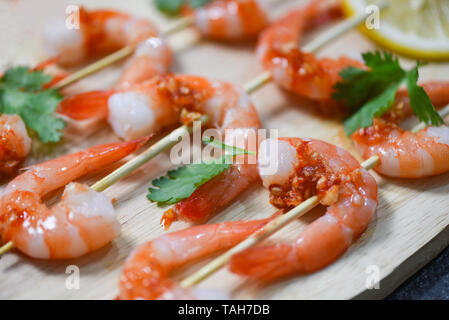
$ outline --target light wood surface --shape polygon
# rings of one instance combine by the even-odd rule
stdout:
[[[314,274],[294,277],[264,287],[238,277],[223,269],[202,283],[201,286],[225,291],[234,298],[253,299],[327,299],[380,298],[385,296],[448,245],[449,205],[449,174],[433,178],[416,180],[384,179],[373,173],[379,184],[379,207],[367,231],[336,263]],[[158,156],[134,174],[105,191],[107,195],[116,198],[116,206],[122,226],[122,234],[110,245],[83,258],[66,261],[46,261],[32,260],[14,250],[0,258],[0,299],[110,299],[116,296],[118,278],[125,258],[135,246],[165,233],[159,223],[163,210],[148,201],[145,196],[151,179],[165,173],[169,166],[167,152]],[[195,31],[187,30],[169,38],[177,53],[174,71],[209,77],[244,85],[263,71],[254,55],[254,43],[232,45],[200,40]],[[34,64],[45,58],[41,37],[44,21],[64,12],[66,6],[80,1],[17,0],[0,2],[0,68],[15,64]],[[345,137],[340,120],[320,117],[313,109],[313,104],[283,92],[272,83],[251,95],[266,129],[279,129],[279,136],[296,136],[322,139],[355,152],[350,141]],[[64,143],[52,148],[35,145],[32,156],[27,160],[27,164],[39,162],[65,153],[72,152],[100,143],[114,141],[115,137],[107,126],[86,124],[85,128],[69,125]],[[210,223],[224,221],[267,217],[276,210],[268,202],[268,192],[260,185],[255,185],[235,202],[212,219]],[[139,16],[147,17],[164,29],[174,22],[164,18],[151,7],[149,0],[122,1],[118,0],[91,0],[88,7],[104,7],[117,8]],[[374,49],[373,45],[354,30],[323,48],[317,55],[334,57],[344,54],[356,55],[361,52]],[[117,64],[67,89],[67,94],[110,87],[119,78],[121,64]],[[266,241],[292,241],[307,224],[323,212],[324,208],[317,208]],[[449,64],[440,63],[427,65],[421,72],[421,80],[449,79]],[[66,267],[73,264],[80,268],[80,290],[66,289]],[[273,20],[291,7],[300,5],[305,1],[284,0],[269,11]],[[382,280],[379,289],[367,290],[366,285],[375,265]],[[181,279],[208,261],[204,261],[185,268],[173,276],[177,279]],[[178,230],[189,226],[183,222],[175,222],[171,230]],[[101,174],[83,181],[96,182]],[[409,66],[414,62],[402,59],[404,66]]]

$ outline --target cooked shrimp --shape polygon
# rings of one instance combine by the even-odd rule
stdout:
[[[130,142],[101,145],[45,162],[31,167],[8,184],[0,200],[0,232],[4,240],[12,241],[15,247],[31,257],[45,259],[61,259],[77,257],[104,246],[118,235],[120,228],[111,202],[104,194],[97,192],[82,184],[70,182],[84,175],[98,170],[123,158],[137,149],[148,139],[146,137]],[[66,185],[61,201],[50,210],[43,202],[41,198],[53,190]]]
[[[271,280],[296,273],[309,273],[322,268],[336,260],[363,233],[376,209],[378,201],[376,181],[347,151],[319,140],[294,138],[280,138],[277,142],[277,153],[273,149],[273,140],[268,139],[261,143],[258,157],[260,173],[264,184],[270,191],[271,204],[282,208],[294,206],[316,193],[322,204],[329,206],[325,214],[310,224],[293,244],[285,243],[248,249],[235,255],[231,260],[230,268],[232,272],[265,280]],[[267,165],[278,170],[274,173],[268,174],[264,172]]]
[[[220,40],[237,40],[256,37],[262,29],[267,26],[268,21],[262,1],[252,0],[215,0],[208,4],[195,10],[193,14],[195,25],[201,34],[209,38]],[[191,10],[186,10],[190,14]]]
[[[87,10],[80,7],[80,29],[67,28],[64,19],[60,20],[48,25],[45,31],[45,44],[50,55],[59,57],[58,63],[63,66],[73,66],[93,57],[113,52],[128,45],[137,46],[133,55],[127,65],[118,84],[118,87],[126,87],[152,77],[157,74],[168,71],[172,61],[172,53],[165,41],[149,21],[142,19],[134,18],[129,15],[110,10]]]
[[[15,171],[20,164],[26,157],[30,151],[31,147],[31,140],[28,134],[23,120],[17,115],[10,115],[4,114],[0,116],[0,173],[5,174],[10,174]]]
[[[375,155],[379,156],[379,163],[374,169],[381,174],[392,177],[411,178],[417,178],[437,175],[449,171],[449,127],[445,126],[435,127],[431,126],[424,129],[415,134],[409,131],[403,129],[397,124],[393,122],[380,119],[374,119],[372,126],[358,130],[351,135],[356,147],[363,157],[368,158]]]
[[[326,103],[330,101],[335,83],[340,80],[339,72],[346,67],[350,66],[359,67],[364,66],[361,62],[346,57],[342,57],[337,59],[327,59],[329,58],[318,59],[312,54],[301,51],[299,44],[300,37],[309,25],[315,26],[317,21],[326,21],[329,19],[322,19],[328,10],[329,15],[340,8],[332,7],[321,8],[322,1],[312,1],[304,8],[290,12],[285,16],[273,24],[261,34],[257,48],[257,55],[266,70],[270,71],[275,82],[285,89],[290,90],[300,95],[322,103]]]
[[[271,220],[269,218],[261,220],[227,222],[211,225],[201,225],[170,233],[162,236],[137,247],[130,255],[125,263],[120,279],[120,299],[204,299],[223,298],[223,296],[217,296],[209,290],[205,291],[198,288],[186,289],[179,286],[169,278],[169,274],[181,266],[207,256],[218,251],[229,248],[239,243]]]
[[[228,83],[216,81],[210,81],[204,78],[185,75],[171,75],[167,74],[125,90],[115,90],[104,92],[85,93],[82,100],[74,99],[64,101],[61,105],[61,113],[81,119],[81,115],[91,117],[94,111],[99,116],[108,116],[108,121],[117,135],[128,139],[159,131],[164,127],[171,126],[179,122],[182,109],[207,114],[211,117],[210,123],[221,131],[223,137],[232,129],[232,136],[238,141],[250,139],[257,136],[256,131],[260,126],[258,115],[247,94],[240,88]],[[198,222],[203,220],[231,201],[258,179],[256,164],[234,164],[223,173],[196,190],[191,197],[177,204],[172,212],[164,217],[164,221],[169,222],[168,216],[174,217],[179,216],[185,220]],[[248,144],[239,147],[249,148]]]

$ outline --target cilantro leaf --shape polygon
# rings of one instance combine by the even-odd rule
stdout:
[[[182,167],[176,170],[169,171],[166,177],[162,177],[153,181],[152,183],[157,188],[149,188],[149,193],[146,197],[153,202],[158,202],[158,205],[162,205],[174,204],[183,199],[187,198],[200,186],[218,175],[230,167],[230,164],[206,163],[202,163],[200,164],[193,164]]]
[[[359,128],[364,128],[372,125],[373,119],[374,117],[378,117],[385,113],[390,108],[393,103],[398,89],[402,82],[403,81],[398,82],[393,84],[382,93],[368,102],[354,114],[344,121],[344,128],[345,132],[348,136]]]
[[[399,88],[404,82],[407,86],[411,108],[421,121],[435,125],[441,125],[443,121],[437,112],[423,88],[417,84],[419,75],[418,68],[422,65],[419,61],[414,68],[408,71],[404,70],[400,65],[398,59],[389,53],[376,51],[375,53],[366,53],[362,55],[368,70],[351,67],[345,68],[340,74],[342,81],[338,82],[334,87],[335,90],[333,96],[335,100],[345,103],[354,113],[344,122],[346,135],[349,135],[359,128],[363,128],[371,125],[374,117],[380,117],[393,106],[396,94]]]
[[[61,131],[65,126],[65,122],[61,119],[55,116],[54,111],[62,98],[58,91],[53,89],[42,90],[42,86],[47,82],[51,81],[52,77],[43,73],[41,71],[31,70],[27,67],[15,67],[6,71],[0,80],[0,113],[13,114],[18,114],[23,120],[26,126],[37,133],[40,140],[45,143],[59,141],[62,135]]]
[[[419,119],[421,121],[425,123],[430,123],[434,125],[439,125],[444,124],[444,121],[435,109],[429,97],[423,88],[417,85],[417,81],[419,77],[418,68],[419,62],[416,67],[411,70],[407,72],[406,79],[406,85],[408,90],[410,105],[414,113]]]
[[[395,58],[387,52],[382,53],[378,51],[374,53],[367,52],[362,55],[365,65],[369,67],[369,70],[365,70],[354,67],[349,67],[342,70],[340,74],[342,81],[337,83],[334,87],[333,99],[345,103],[345,105],[354,110],[368,100],[378,95],[384,91],[394,82],[400,81],[404,77],[405,72],[401,67],[397,58]]]
[[[166,14],[173,15],[175,15],[179,13],[184,2],[184,0],[154,0],[154,3],[157,8],[162,12]]]
[[[179,14],[183,6],[183,5],[187,4],[191,7],[193,8],[197,8],[205,5],[211,1],[212,0],[154,0],[154,3],[157,8],[162,12],[169,15],[175,15]]]
[[[152,181],[153,187],[149,187],[148,201],[157,202],[159,206],[174,204],[183,199],[187,198],[199,187],[220,174],[230,167],[232,162],[233,157],[244,154],[251,154],[247,150],[227,145],[209,138],[204,138],[203,142],[212,144],[225,150],[231,151],[231,153],[223,156],[220,158],[198,164],[190,164],[168,172],[167,176],[161,177]]]
[[[9,69],[4,73],[0,80],[0,84],[10,86],[16,88],[22,88],[26,90],[41,90],[43,85],[51,81],[52,76],[45,74],[40,70],[34,70],[30,71],[29,67],[23,66],[18,66]]]
[[[245,154],[253,155],[256,153],[251,151],[250,151],[240,148],[234,146],[230,146],[214,139],[209,137],[204,137],[203,140],[204,143],[213,145],[214,146],[223,149],[223,150],[231,152],[233,156],[235,156]]]
[[[193,8],[198,8],[203,6],[210,2],[212,0],[188,0],[189,5]]]

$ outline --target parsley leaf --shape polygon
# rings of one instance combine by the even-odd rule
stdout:
[[[186,4],[193,8],[197,8],[205,5],[211,1],[212,0],[154,0],[154,3],[157,8],[162,12],[169,15],[175,15],[179,14],[184,4],[185,5]]]
[[[344,125],[345,132],[348,136],[359,128],[363,128],[367,127],[371,125],[374,117],[378,117],[385,113],[390,108],[393,103],[398,89],[402,82],[402,81],[393,84],[382,93],[376,97],[369,101],[357,112],[352,116],[345,120]]]
[[[378,95],[387,89],[394,82],[400,81],[404,77],[405,72],[401,67],[397,58],[393,58],[393,56],[387,52],[382,53],[377,50],[375,53],[367,52],[362,55],[365,65],[369,67],[369,70],[365,70],[354,67],[349,67],[342,70],[340,74],[342,81],[337,83],[334,87],[335,91],[333,95],[334,100],[344,102],[346,106],[354,110],[368,100]]]
[[[0,113],[13,114],[17,114],[21,117],[28,128],[36,132],[40,140],[45,143],[52,142],[58,142],[62,135],[61,131],[65,126],[65,122],[61,119],[55,116],[54,111],[62,98],[58,91],[54,89],[50,89],[42,90],[43,85],[51,81],[52,77],[37,70],[31,70],[27,67],[20,66],[12,68],[6,71],[0,80]]]
[[[157,202],[159,206],[166,205],[175,204],[181,200],[187,198],[199,187],[220,174],[231,166],[233,157],[244,154],[253,154],[253,153],[243,149],[227,145],[209,138],[204,138],[202,142],[212,144],[225,150],[232,152],[220,158],[198,164],[190,164],[174,170],[168,171],[167,176],[161,177],[152,181],[154,187],[150,187],[147,199],[153,202]]]
[[[198,8],[203,6],[210,2],[212,0],[188,0],[189,5],[193,8]]]
[[[184,0],[154,0],[154,3],[157,8],[162,12],[166,14],[173,15],[179,14],[179,13],[184,2]]]
[[[340,75],[343,79],[335,85],[333,97],[336,100],[345,103],[354,113],[344,122],[346,135],[350,135],[359,128],[363,128],[371,125],[374,117],[379,117],[389,110],[393,105],[397,91],[404,82],[407,86],[411,107],[414,113],[422,121],[436,125],[441,125],[443,121],[437,112],[423,88],[417,84],[419,75],[418,68],[422,65],[418,62],[414,68],[408,71],[404,70],[400,65],[398,59],[386,52],[382,53],[378,51],[374,53],[367,53],[363,54],[364,61],[369,70],[365,70],[353,67],[349,67],[341,71]]]
[[[51,81],[52,76],[45,74],[40,70],[34,70],[30,72],[29,68],[25,66],[18,66],[7,70],[3,75],[0,80],[0,84],[11,86],[17,88],[22,88],[26,90],[41,90],[43,85]]]
[[[408,91],[410,101],[410,105],[414,113],[418,117],[420,121],[426,123],[430,123],[434,125],[440,125],[444,124],[444,121],[435,109],[429,97],[423,88],[417,85],[417,81],[419,77],[418,68],[420,64],[418,63],[416,67],[409,71],[406,76],[406,84]]]

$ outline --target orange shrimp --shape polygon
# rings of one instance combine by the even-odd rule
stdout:
[[[341,11],[340,5],[322,8],[322,1],[312,1],[306,7],[289,13],[273,24],[262,33],[259,40],[256,53],[264,68],[271,72],[274,81],[282,87],[312,100],[325,104],[332,102],[333,87],[340,79],[340,71],[349,66],[363,68],[362,62],[345,57],[341,57],[337,59],[317,58],[312,54],[301,51],[299,44],[299,39],[304,31],[320,23],[328,21],[330,17],[339,16],[334,13]]]
[[[31,147],[31,140],[28,134],[23,120],[17,115],[12,115],[4,114],[0,116],[0,173],[5,174],[12,174],[26,157],[30,151]]]
[[[381,174],[392,177],[411,178],[419,178],[441,174],[449,171],[449,126],[443,126],[437,127],[431,126],[426,128],[415,134],[409,131],[403,129],[396,123],[379,119],[374,119],[372,126],[358,130],[351,135],[357,149],[364,158],[368,158],[375,155],[379,156],[379,163],[374,169]]]
[[[282,208],[294,206],[316,193],[322,204],[329,206],[325,214],[310,224],[292,244],[284,243],[248,249],[233,256],[229,267],[232,272],[266,281],[272,280],[296,273],[309,273],[320,269],[330,264],[346,251],[349,246],[364,232],[376,209],[378,201],[376,181],[366,170],[362,168],[355,158],[346,151],[337,147],[319,140],[295,138],[281,138],[277,140],[268,139],[261,143],[258,156],[259,170],[264,184],[270,191],[271,204]],[[275,174],[266,174],[263,168],[267,165],[277,169]],[[272,151],[273,142],[277,144],[277,152]]]
[[[238,40],[256,37],[262,29],[267,26],[268,21],[265,10],[260,1],[254,0],[215,0],[208,4],[195,10],[193,14],[195,25],[199,32],[204,36],[212,39],[223,40]],[[192,9],[187,9],[185,13],[191,14]]]
[[[87,10],[80,7],[80,29],[67,28],[63,19],[48,25],[45,31],[44,39],[48,52],[53,56],[59,56],[58,63],[63,66],[73,66],[91,58],[113,52],[128,45],[137,47],[125,69],[117,86],[121,88],[151,78],[155,75],[168,71],[172,62],[172,53],[165,41],[149,21],[142,19],[134,18],[126,14],[110,10]]]
[[[128,300],[135,299],[204,299],[223,298],[222,294],[218,296],[209,290],[196,288],[186,289],[181,287],[169,278],[169,274],[181,266],[207,256],[218,251],[229,248],[237,244],[269,222],[272,218],[262,220],[226,222],[212,225],[201,225],[166,234],[137,247],[130,255],[124,265],[119,284],[120,294],[119,298]]]
[[[12,241],[15,247],[31,257],[45,259],[56,259],[75,258],[104,246],[118,235],[120,228],[111,202],[104,194],[97,192],[82,184],[76,183],[68,183],[82,176],[99,170],[123,158],[136,150],[146,142],[149,138],[143,138],[134,141],[122,143],[114,143],[96,146],[74,154],[67,155],[31,167],[25,172],[13,179],[6,187],[0,200],[0,232],[4,240]],[[43,203],[42,197],[52,191],[67,184],[60,202],[50,209]]]
[[[258,115],[248,95],[240,88],[228,83],[217,81],[210,81],[201,77],[185,75],[175,75],[167,74],[125,90],[115,90],[102,92],[86,93],[81,102],[76,99],[66,101],[62,103],[60,112],[67,115],[76,113],[91,116],[93,110],[98,110],[98,114],[103,116],[107,114],[108,121],[117,135],[128,139],[159,131],[165,127],[174,125],[180,120],[182,109],[207,114],[211,117],[210,122],[212,126],[219,129],[223,135],[226,129],[233,129],[232,136],[238,141],[241,136],[245,142],[252,136],[257,137],[256,130],[261,127]],[[168,213],[163,219],[167,223],[178,217],[188,221],[200,222],[229,203],[258,179],[256,164],[243,163],[233,165],[222,174],[200,187],[187,199],[177,204],[172,212]],[[83,103],[91,98],[95,99],[99,104]],[[249,145],[242,145],[244,149]]]

